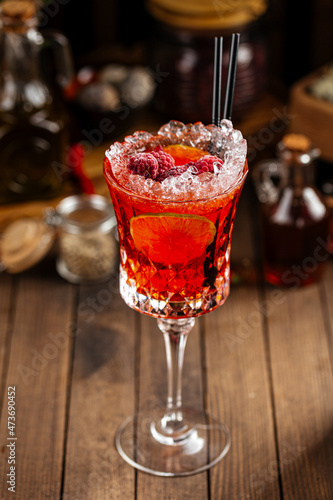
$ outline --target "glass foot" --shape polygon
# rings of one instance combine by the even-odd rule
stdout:
[[[116,435],[116,447],[123,459],[138,470],[159,476],[188,476],[202,472],[216,465],[228,452],[230,445],[230,433],[226,426],[203,412],[197,410],[183,409],[181,422],[171,434],[169,428],[163,424],[163,413],[162,408],[159,416],[153,411],[142,411],[126,419],[119,428]]]

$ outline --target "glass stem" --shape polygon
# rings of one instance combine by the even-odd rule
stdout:
[[[158,326],[163,333],[166,351],[167,367],[167,383],[168,389],[166,411],[160,423],[160,427],[159,431],[166,435],[182,434],[188,430],[185,422],[183,422],[182,405],[182,375],[184,356],[186,343],[189,331],[193,328],[195,318],[189,318],[187,319],[158,319]]]

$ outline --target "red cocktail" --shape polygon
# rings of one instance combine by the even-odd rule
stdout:
[[[127,304],[141,312],[155,316],[171,318],[197,316],[210,311],[224,302],[229,292],[230,245],[237,205],[247,170],[245,159],[245,141],[233,131],[236,142],[231,139],[227,140],[221,129],[214,126],[205,127],[201,124],[186,126],[175,121],[165,126],[155,135],[139,132],[121,144],[115,143],[106,154],[104,169],[118,221],[121,261],[120,281],[121,293]],[[159,181],[143,175],[133,174],[127,166],[131,157],[138,153],[154,151],[157,145],[161,145],[164,152],[173,156],[175,168],[190,164],[189,168]],[[197,172],[197,161],[208,155],[215,159],[214,172]],[[221,156],[222,162],[217,161]]]
[[[230,436],[227,428],[203,410],[183,409],[181,393],[181,374],[187,336],[194,324],[194,317],[211,311],[225,301],[229,292],[230,246],[237,205],[247,172],[246,143],[240,132],[233,129],[230,121],[223,120],[220,127],[213,125],[205,126],[201,123],[186,125],[179,122],[171,122],[162,127],[156,135],[145,132],[138,132],[126,138],[123,143],[115,143],[106,153],[104,171],[117,217],[121,258],[120,273],[120,289],[122,297],[128,305],[142,313],[158,317],[158,326],[164,335],[167,357],[168,398],[165,411],[158,406],[140,411],[123,422],[116,435],[116,446],[122,457],[130,464],[140,470],[160,476],[184,476],[200,472],[214,466],[227,452],[230,445]]]

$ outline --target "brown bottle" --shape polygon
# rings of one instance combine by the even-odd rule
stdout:
[[[53,197],[60,193],[64,182],[65,148],[68,143],[67,114],[60,103],[55,101],[55,97],[41,75],[40,66],[40,52],[45,40],[37,28],[37,5],[34,0],[4,0],[0,5],[0,147],[0,203],[13,202]],[[58,54],[61,50],[69,50],[66,46],[61,49],[57,38]],[[69,67],[64,70],[70,74]],[[59,56],[63,61],[67,58]]]
[[[262,197],[261,214],[263,237],[264,278],[268,282],[275,285],[294,287],[310,284],[318,280],[322,275],[329,253],[327,249],[328,227],[328,211],[323,198],[313,183],[313,162],[320,152],[312,146],[308,137],[297,134],[287,134],[278,145],[277,152],[280,159],[270,163],[268,167],[264,168],[265,161],[259,167],[262,171],[266,171],[262,178],[266,193],[261,192]],[[271,181],[275,176],[275,184]],[[267,187],[272,182],[271,188]]]

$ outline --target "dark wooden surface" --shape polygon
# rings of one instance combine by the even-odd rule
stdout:
[[[319,283],[305,288],[290,290],[274,288],[262,283],[254,271],[260,262],[258,221],[255,203],[247,181],[236,219],[232,251],[232,267],[244,279],[232,284],[231,293],[225,305],[197,320],[186,349],[183,383],[185,404],[203,405],[227,424],[231,432],[231,449],[225,458],[210,471],[186,478],[159,478],[135,471],[119,457],[114,445],[116,428],[136,407],[155,400],[164,401],[166,394],[166,368],[163,340],[154,319],[139,314],[126,307],[119,294],[117,274],[108,283],[92,286],[70,285],[56,274],[53,254],[32,269],[16,276],[0,273],[0,498],[24,500],[168,500],[333,500],[333,388],[332,373],[333,351],[333,261],[329,258],[325,278]],[[16,493],[8,492],[9,457],[7,419],[7,391],[9,386],[16,387],[16,442],[15,451]],[[100,174],[103,149],[98,149],[89,155],[90,171],[98,192],[106,195],[106,188]],[[0,223],[26,213],[26,207],[0,207]],[[43,204],[29,204],[29,215],[39,214]]]

